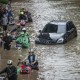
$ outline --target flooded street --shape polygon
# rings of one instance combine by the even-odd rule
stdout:
[[[30,48],[33,48],[35,51],[36,55],[38,55],[39,67],[39,71],[37,72],[32,72],[31,79],[29,80],[80,80],[80,0],[25,0],[25,3],[21,1],[17,2],[13,2],[12,4],[12,8],[14,12],[15,16],[15,20],[19,19],[18,18],[17,16],[18,16],[19,9],[23,7],[25,8],[32,13],[33,23],[27,23],[26,28],[30,35],[31,44]],[[76,26],[78,34],[78,37],[72,40],[65,44],[59,45],[41,45],[35,44],[35,40],[36,36],[37,35],[39,30],[43,30],[42,29],[45,25],[48,22],[52,20],[69,20],[73,21]],[[27,49],[17,50],[15,47],[14,41],[13,44],[13,45],[10,51],[4,51],[3,48],[0,48],[0,66],[1,70],[5,65],[6,67],[6,62],[8,59],[12,59],[14,63],[12,64],[17,65],[18,59],[19,58],[24,59],[28,54],[29,49]],[[26,80],[26,75],[22,76],[22,79],[21,76],[20,74],[18,80]]]

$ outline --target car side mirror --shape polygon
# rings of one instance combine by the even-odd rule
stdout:
[[[40,33],[43,31],[39,30],[39,34]]]

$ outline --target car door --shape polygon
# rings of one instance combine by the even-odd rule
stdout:
[[[67,33],[67,41],[71,40],[75,35],[75,28],[73,24],[72,23],[68,23],[68,25],[66,25]]]

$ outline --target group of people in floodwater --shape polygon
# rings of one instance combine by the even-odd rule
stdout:
[[[32,22],[33,21],[31,15],[31,13],[30,12],[25,10],[25,8],[21,8],[18,15],[19,17],[19,19],[17,23],[13,23],[11,24],[16,24],[16,27],[15,27],[11,30],[10,31],[8,26],[10,25],[11,27],[10,22],[13,21],[14,21],[14,15],[12,10],[9,6],[9,9],[8,6],[4,7],[1,6],[0,11],[0,30],[3,30],[1,31],[0,32],[3,32],[1,33],[0,34],[0,44],[1,46],[3,42],[4,48],[5,49],[10,50],[12,40],[15,39],[17,39],[18,35],[19,37],[21,33],[24,32],[25,34],[26,28],[25,26],[27,22]],[[28,33],[26,32],[27,35],[26,35],[28,38]],[[29,47],[27,45],[26,43],[26,47]],[[24,29],[25,27],[25,31]],[[29,40],[28,41],[29,43]]]
[[[29,35],[26,31],[25,23],[24,25],[22,24],[23,22],[27,23],[28,22],[32,22],[33,21],[31,15],[31,13],[30,12],[25,10],[25,8],[21,8],[19,12],[19,16],[18,14],[19,18],[19,19],[18,23],[20,24],[16,25],[16,27],[12,30],[10,30],[8,29],[9,23],[11,20],[14,20],[14,17],[12,9],[9,7],[10,8],[6,7],[8,8],[5,7],[5,8],[1,6],[0,9],[0,26],[3,26],[1,27],[3,32],[1,33],[0,34],[1,34],[0,37],[0,46],[4,48],[4,50],[10,50],[11,48],[11,44],[12,46],[11,42],[12,44],[13,38],[12,33],[17,32],[18,32],[18,28],[19,28],[20,28],[20,31],[22,33],[23,31],[24,35],[26,32],[26,36],[30,36]],[[12,60],[8,60],[7,62],[7,66],[2,70],[0,70],[0,74],[5,73],[7,73],[7,76],[5,76],[9,79],[7,80],[17,80],[18,72],[22,74],[24,73],[24,71],[28,74],[32,73],[31,72],[31,70],[39,70],[37,57],[36,56],[34,53],[34,51],[30,50],[29,53],[28,57],[26,57],[28,58],[24,60],[20,59],[19,60],[17,66],[19,67],[17,68],[13,65],[13,61]],[[16,35],[16,37],[20,36],[18,35],[20,34]],[[20,27],[20,26],[24,26],[25,27],[21,27],[21,29]],[[28,59],[28,64],[27,62]],[[30,40],[29,41],[30,43]]]
[[[7,76],[6,76],[8,78],[8,80],[17,80],[17,77],[18,77],[18,73],[24,74],[26,72],[26,74],[30,76],[31,73],[31,70],[37,70],[38,71],[39,70],[39,67],[38,67],[38,61],[37,61],[37,58],[36,55],[34,54],[34,51],[30,51],[28,56],[27,59],[24,60],[21,60],[20,58],[18,63],[17,66],[19,67],[19,70],[13,65],[13,61],[12,60],[9,60],[7,61],[7,67],[4,68],[3,70],[0,71],[0,74],[2,74],[2,73],[7,73]],[[27,61],[26,60],[28,60],[28,63],[26,64]],[[25,70],[25,72],[23,72]],[[23,71],[22,71],[23,70]]]

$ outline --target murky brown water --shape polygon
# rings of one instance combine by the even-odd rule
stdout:
[[[20,8],[24,7],[32,13],[33,23],[28,24],[26,25],[27,29],[31,36],[31,48],[34,48],[35,50],[35,52],[38,56],[39,61],[39,65],[40,69],[38,73],[34,74],[36,72],[32,72],[31,79],[32,80],[80,80],[80,0],[28,0],[30,1],[24,0],[27,2],[14,2],[12,5],[14,12],[16,13],[15,18],[16,19],[17,19],[17,15]],[[47,22],[51,21],[52,20],[72,20],[76,26],[78,31],[78,37],[74,39],[66,44],[62,45],[35,45],[34,40],[35,40],[35,36],[38,32],[38,30],[42,29]],[[16,65],[18,58],[23,58],[28,54],[28,50],[27,49],[20,51],[14,48],[13,47],[10,51],[6,51],[6,52],[1,49],[0,50],[1,55],[0,56],[1,61],[0,62],[0,67],[2,67],[6,65],[6,61],[9,59],[11,59],[13,60],[15,65]],[[26,75],[25,77],[21,77],[26,79]],[[21,78],[18,80],[22,80]]]

